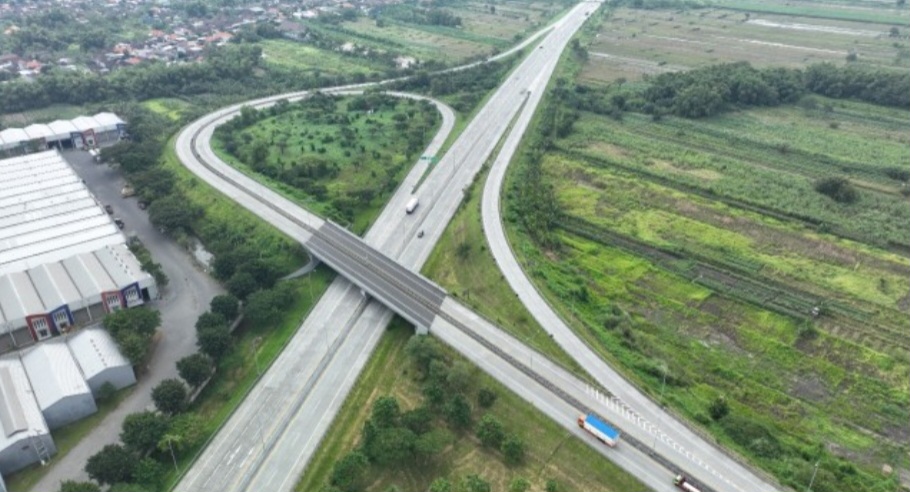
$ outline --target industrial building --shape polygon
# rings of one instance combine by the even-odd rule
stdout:
[[[95,397],[99,396],[100,388],[106,383],[110,383],[115,390],[127,387],[136,383],[136,378],[131,363],[120,352],[116,344],[107,331],[96,326],[78,330],[74,334],[67,336],[66,341],[80,369],[85,380]]]
[[[98,412],[93,395],[73,357],[65,340],[56,339],[20,351],[20,358],[27,374],[39,406],[49,429],[53,430]]]
[[[113,113],[103,112],[92,116],[82,116],[69,120],[57,120],[48,124],[33,124],[23,129],[19,128],[11,128],[0,131],[0,156],[17,156],[49,149],[79,149],[100,146],[118,141],[126,135],[126,123]]]
[[[22,364],[15,353],[0,357],[0,428],[0,473],[8,474],[37,462],[45,462],[56,452],[56,448],[37,402]]]
[[[73,327],[94,323],[109,312],[139,305],[157,296],[157,289],[152,276],[142,270],[138,261],[125,245],[125,239],[120,230],[59,153],[54,150],[0,160],[0,353],[66,332]]]

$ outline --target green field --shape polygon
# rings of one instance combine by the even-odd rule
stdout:
[[[346,98],[317,97],[274,110],[266,110],[250,121],[221,127],[216,133],[215,148],[233,164],[250,172],[311,210],[340,222],[352,224],[355,231],[363,232],[373,221],[438,127],[440,115],[430,103],[379,95],[369,95]]]
[[[681,10],[642,10],[618,8],[603,24],[596,38],[589,39],[589,59],[580,76],[580,82],[600,84],[621,79],[633,81],[645,76],[720,63],[746,60],[756,67],[798,67],[821,62],[844,63],[849,52],[856,52],[858,64],[894,70],[907,70],[910,66],[910,45],[907,28],[898,28],[898,36],[892,36],[891,26],[872,22],[854,22],[779,14],[768,12],[712,8]],[[832,6],[831,11],[844,12],[842,8]],[[769,5],[783,5],[775,2],[760,2]],[[726,2],[730,7],[743,2]],[[910,14],[910,10],[904,9],[903,14]]]
[[[319,73],[323,75],[346,75],[359,73],[369,75],[382,72],[385,68],[378,64],[363,58],[345,55],[341,53],[323,50],[310,45],[282,39],[276,40],[264,40],[259,43],[263,50],[263,57],[268,64],[272,64],[282,67],[312,73]]]
[[[507,491],[513,478],[522,477],[528,480],[533,491],[543,491],[548,480],[555,481],[560,492],[576,491],[635,492],[648,490],[643,485],[549,419],[475,367],[470,365],[470,382],[467,390],[475,424],[486,411],[478,407],[474,394],[481,387],[492,389],[499,396],[489,412],[504,423],[507,431],[516,433],[527,445],[526,458],[523,464],[510,466],[503,463],[501,454],[497,451],[482,447],[473,432],[473,425],[464,431],[448,428],[449,443],[427,463],[418,463],[412,459],[407,465],[390,469],[374,465],[369,466],[367,485],[362,490],[380,492],[391,490],[426,490],[434,479],[443,477],[455,485],[468,474],[479,474],[492,485],[492,491]],[[317,452],[296,487],[300,492],[318,490],[325,485],[336,461],[359,444],[364,421],[369,417],[372,403],[380,396],[392,395],[400,402],[402,412],[416,408],[423,403],[419,371],[404,349],[413,330],[398,319],[386,332],[336,418]],[[446,429],[441,410],[434,410],[434,426]],[[463,358],[446,349],[445,354],[452,364],[465,363]]]
[[[382,50],[386,50],[423,61],[431,61],[455,64],[480,56],[488,56],[496,50],[501,50],[540,28],[565,9],[566,5],[552,1],[498,1],[490,2],[462,1],[446,3],[444,10],[462,19],[462,24],[458,27],[441,26],[402,21],[388,15],[378,14],[379,21],[373,18],[361,18],[353,22],[343,23],[341,29],[328,26],[316,27],[343,41]]]
[[[910,208],[907,197],[908,111],[809,95],[796,104],[771,108],[730,110],[709,119],[657,118],[630,112],[608,117],[577,108],[560,108],[577,116],[570,130],[552,140],[540,158],[522,157],[509,173],[506,220],[513,246],[530,277],[583,338],[651,395],[660,391],[664,366],[668,369],[666,394],[671,408],[703,427],[716,438],[793,488],[805,488],[816,462],[821,462],[813,490],[895,491],[898,473],[882,475],[884,464],[906,474],[910,467],[906,452],[910,399],[910,332],[907,321],[910,308]],[[839,36],[845,49],[852,35],[756,25],[743,26],[744,16],[718,10],[619,10],[604,22],[598,36],[582,36],[589,55],[585,63],[567,54],[559,71],[579,83],[608,86],[618,94],[620,76],[636,87],[648,86],[648,74],[733,60],[736,55],[762,66],[799,66],[819,60],[767,55],[784,44],[809,48]],[[526,168],[538,165],[558,213],[547,246],[534,243],[517,208],[528,195],[519,192]],[[838,203],[814,189],[817,181],[834,176],[846,178],[856,188],[856,202]],[[886,35],[867,41],[882,48],[882,56],[867,63],[884,70],[907,61],[894,55],[907,41],[888,39],[888,27],[878,27]],[[718,55],[710,45],[737,45],[714,35],[724,28],[730,37],[732,25],[756,49]],[[815,19],[811,21],[787,20],[864,30],[866,24]],[[684,51],[698,39],[708,40],[698,50]],[[611,49],[608,57],[594,56],[599,49]],[[715,410],[722,398],[729,413]]]

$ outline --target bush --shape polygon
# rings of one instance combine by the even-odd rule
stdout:
[[[497,398],[497,394],[492,390],[488,388],[482,388],[478,391],[477,398],[479,406],[486,409],[491,407],[495,402]]]
[[[511,465],[519,465],[524,461],[526,448],[524,442],[517,436],[513,434],[509,434],[505,439],[502,444],[501,448],[506,464]]]
[[[854,203],[858,198],[858,193],[849,181],[842,177],[830,177],[817,180],[814,186],[815,190],[840,203]]]
[[[723,396],[719,396],[711,403],[708,409],[709,414],[714,421],[718,421],[722,419],[729,414],[730,409],[728,404]]]
[[[528,480],[523,477],[516,477],[510,482],[509,487],[509,492],[525,492],[530,489],[531,484]]]
[[[485,447],[499,448],[502,444],[505,437],[505,432],[502,423],[494,416],[490,414],[485,414],[478,425],[476,432],[477,436]]]

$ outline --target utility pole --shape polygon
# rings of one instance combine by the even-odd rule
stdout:
[[[816,461],[815,465],[814,466],[814,470],[809,484],[807,488],[807,492],[811,492],[818,469],[819,465],[819,461]]]

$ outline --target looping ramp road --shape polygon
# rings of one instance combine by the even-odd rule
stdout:
[[[281,355],[185,475],[177,490],[190,491],[290,491],[301,473],[394,312],[435,334],[552,418],[656,490],[673,490],[671,476],[681,470],[701,483],[704,491],[766,492],[775,488],[675,421],[611,371],[563,325],[534,309],[544,325],[611,393],[609,398],[445,295],[441,288],[415,273],[427,258],[463,198],[463,193],[513,123],[514,127],[497,161],[507,163],[537,105],[565,45],[599,2],[580,3],[565,15],[493,95],[416,192],[421,196],[421,205],[413,215],[402,213],[427,164],[418,162],[363,240],[309,213],[222,162],[212,153],[209,143],[214,127],[238,114],[241,104],[219,111],[192,123],[177,138],[177,155],[192,172],[245,207],[307,246],[315,255],[344,276],[333,283]],[[577,428],[573,420],[579,412],[596,411],[625,432],[624,441],[614,450],[606,449]],[[305,92],[253,101],[247,105],[265,107],[280,99],[305,97]],[[435,154],[445,137],[441,131],[424,154]],[[452,127],[451,111],[437,103],[443,114],[443,129]],[[660,438],[661,446],[654,454],[648,444],[652,438]],[[323,92],[353,91],[361,88],[352,86]],[[509,260],[498,253],[496,257],[502,266]],[[416,237],[417,230],[425,231],[423,239]]]

